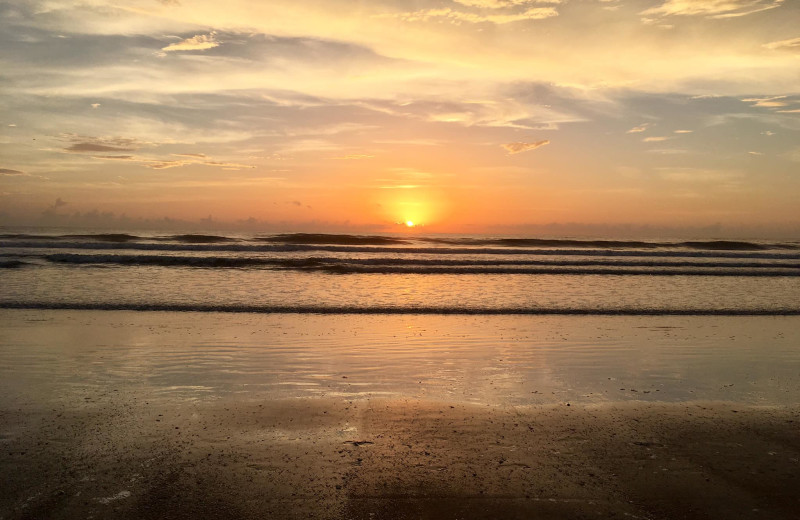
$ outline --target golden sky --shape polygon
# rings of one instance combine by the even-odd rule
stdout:
[[[194,221],[211,216],[215,222],[296,230],[392,231],[409,219],[434,232],[515,232],[546,223],[620,224],[662,226],[757,226],[800,229],[800,2],[785,0],[376,0],[364,1],[256,0],[14,0],[0,5],[0,224],[88,224],[129,226],[164,218]]]

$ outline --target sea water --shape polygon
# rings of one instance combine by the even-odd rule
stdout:
[[[79,408],[114,395],[154,403],[184,403],[211,399],[260,400],[306,398],[414,398],[516,406],[552,403],[719,400],[772,406],[796,403],[800,396],[800,244],[795,242],[680,240],[631,241],[444,236],[258,235],[127,233],[7,233],[0,237],[0,403],[8,409],[62,406]]]
[[[700,241],[653,240],[642,241],[512,238],[469,236],[379,236],[303,234],[253,235],[126,233],[47,233],[29,234],[7,233],[0,236],[0,308],[107,309],[246,312],[353,313],[586,314],[657,315],[661,314],[770,315],[800,315],[800,242],[704,240]]]

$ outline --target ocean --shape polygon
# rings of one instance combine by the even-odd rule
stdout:
[[[0,308],[247,312],[251,313],[474,314],[747,315],[800,315],[800,242],[705,240],[641,240],[502,238],[482,236],[462,236],[311,234],[300,233],[251,235],[135,233],[7,233],[0,235]]]
[[[54,230],[0,234],[0,475],[0,518],[468,518],[711,517],[796,518],[800,406],[800,242],[502,238],[474,236],[283,234],[268,235],[63,232]]]

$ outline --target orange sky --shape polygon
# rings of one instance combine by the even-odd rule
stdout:
[[[383,0],[346,3],[304,0],[283,1],[137,0],[121,4],[109,1],[24,0],[0,6],[0,95],[0,224],[135,226],[166,217],[192,222],[211,216],[215,222],[286,229],[399,230],[407,219],[435,232],[513,231],[550,223],[623,224],[663,226],[753,226],[800,230],[797,196],[800,192],[800,5],[783,0],[568,0]]]

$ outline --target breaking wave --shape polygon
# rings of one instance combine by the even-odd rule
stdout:
[[[66,249],[89,250],[238,252],[269,253],[312,252],[398,254],[461,255],[499,255],[625,257],[660,257],[725,258],[800,259],[800,252],[785,251],[790,245],[783,247],[781,251],[769,250],[760,251],[730,250],[650,249],[643,250],[631,249],[608,249],[576,248],[572,249],[471,247],[467,246],[453,247],[384,246],[269,243],[251,243],[236,242],[232,239],[219,240],[210,236],[192,235],[177,242],[173,239],[151,239],[164,241],[145,242],[69,241],[62,239],[29,239],[0,241],[0,248],[33,249]]]
[[[232,242],[257,242],[275,244],[304,245],[375,245],[379,246],[421,243],[467,247],[540,248],[569,248],[654,249],[684,249],[718,251],[761,251],[773,249],[800,250],[800,244],[792,242],[761,243],[749,241],[715,240],[695,241],[584,240],[574,239],[447,237],[401,237],[381,235],[327,234],[321,233],[287,233],[254,237],[249,239],[222,235],[190,234],[142,236],[123,233],[38,235],[34,234],[0,234],[0,240],[29,241],[71,241],[79,239],[95,242],[119,243],[140,242],[173,242],[189,244],[210,244]]]
[[[491,259],[407,258],[397,257],[363,258],[312,257],[304,258],[270,258],[223,256],[124,255],[102,255],[58,253],[34,256],[52,263],[78,265],[168,266],[207,268],[248,268],[289,269],[309,271],[321,271],[337,274],[581,274],[656,275],[750,276],[800,276],[800,264],[781,262],[730,262],[712,261],[585,259]]]

